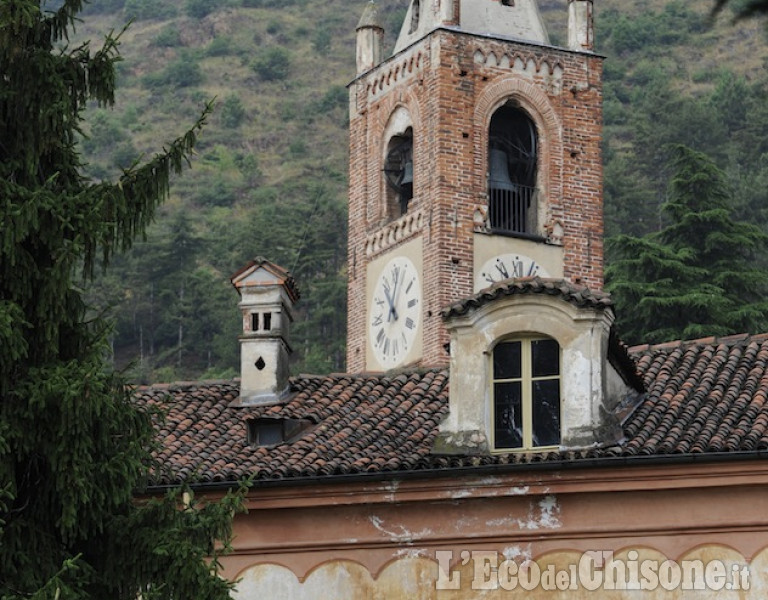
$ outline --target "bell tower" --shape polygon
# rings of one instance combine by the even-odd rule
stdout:
[[[378,371],[413,365],[446,365],[448,336],[439,314],[442,308],[504,278],[534,276],[560,277],[601,290],[603,284],[601,127],[602,121],[602,58],[594,53],[593,0],[568,0],[567,48],[551,45],[536,0],[411,0],[392,56],[382,60],[382,31],[374,3],[369,3],[357,28],[357,76],[350,86],[350,164],[347,370]]]

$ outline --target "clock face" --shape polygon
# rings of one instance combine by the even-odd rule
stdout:
[[[418,272],[412,261],[405,257],[395,257],[387,263],[376,281],[369,312],[368,335],[373,354],[383,368],[392,368],[401,364],[413,347],[419,327],[422,306],[421,287]]]
[[[476,275],[475,289],[480,290],[504,279],[536,276],[545,277],[549,277],[549,274],[534,260],[522,254],[504,254],[495,257],[487,261]]]

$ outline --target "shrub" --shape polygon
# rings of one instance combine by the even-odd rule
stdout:
[[[177,27],[173,25],[168,25],[161,30],[152,42],[152,45],[159,47],[176,47],[181,45],[180,33]]]
[[[186,0],[185,7],[185,13],[192,18],[201,19],[220,8],[224,4],[223,0]]]
[[[255,59],[253,63],[253,68],[260,77],[266,81],[274,81],[286,79],[290,71],[291,54],[285,49],[280,47],[271,47],[263,50]]]
[[[237,95],[231,94],[226,97],[222,103],[220,113],[221,122],[224,127],[233,128],[240,126],[246,115],[245,109],[240,99]]]
[[[206,56],[225,56],[231,54],[233,48],[232,39],[228,36],[217,36],[208,45],[205,50]]]
[[[329,50],[331,46],[331,33],[326,29],[319,29],[315,31],[312,39],[312,43],[313,49],[317,52],[323,52]]]
[[[192,55],[185,53],[173,62],[167,64],[163,70],[158,73],[153,73],[146,75],[143,79],[144,85],[149,88],[158,88],[166,86],[172,86],[177,88],[194,86],[202,83],[204,77],[199,65]]]
[[[126,0],[124,10],[126,18],[132,20],[141,20],[164,19],[173,17],[177,15],[177,10],[174,4],[167,2],[158,2],[154,0]]]

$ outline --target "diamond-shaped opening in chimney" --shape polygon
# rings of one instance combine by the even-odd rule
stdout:
[[[260,371],[264,369],[266,365],[266,363],[263,358],[264,357],[259,357],[257,361],[255,363],[256,368]]]

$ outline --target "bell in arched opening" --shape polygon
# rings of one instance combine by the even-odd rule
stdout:
[[[396,201],[401,216],[407,212],[409,203],[414,195],[413,134],[410,126],[404,133],[393,137],[390,141],[384,166],[384,170],[387,180],[388,186],[397,197],[392,199]]]
[[[490,227],[496,233],[535,233],[534,217],[535,211],[533,206],[537,169],[537,138],[535,125],[523,111],[510,105],[504,105],[493,115],[489,135],[488,174],[488,194]]]

